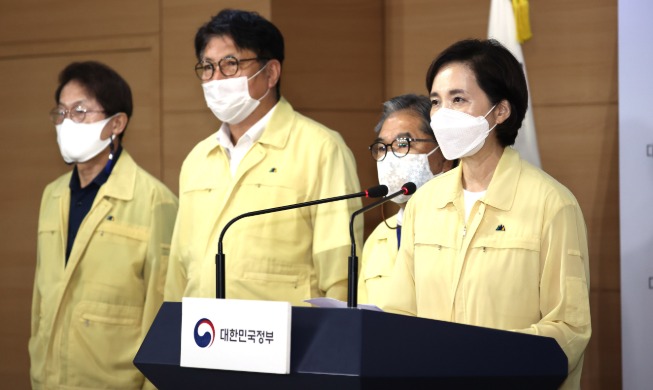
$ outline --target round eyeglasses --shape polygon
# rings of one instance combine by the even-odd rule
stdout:
[[[83,122],[87,113],[105,113],[105,110],[89,110],[82,106],[77,106],[71,109],[66,109],[62,107],[56,107],[51,110],[49,114],[51,120],[55,125],[59,125],[64,121],[65,117],[69,115],[70,119],[74,122],[79,123]]]
[[[411,142],[423,142],[436,143],[436,139],[419,139],[403,137],[395,139],[392,143],[388,144],[378,141],[369,146],[369,148],[372,158],[377,161],[382,161],[386,157],[388,146],[392,151],[392,152],[396,157],[401,158],[409,154]]]
[[[223,58],[216,64],[208,60],[203,60],[195,65],[195,71],[198,78],[203,81],[207,81],[214,77],[216,65],[220,72],[223,76],[228,77],[234,76],[239,70],[240,63],[248,61],[263,60],[267,59],[256,57],[254,58],[238,59],[232,56],[228,56]]]

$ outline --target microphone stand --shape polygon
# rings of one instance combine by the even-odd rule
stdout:
[[[216,255],[216,299],[225,299],[225,255],[223,251],[223,238],[228,228],[234,223],[239,220],[247,217],[310,206],[315,205],[360,197],[376,198],[386,195],[388,190],[386,186],[382,185],[367,189],[367,190],[352,194],[305,202],[249,212],[239,215],[228,222],[221,231],[218,242],[218,251]]]
[[[347,304],[348,308],[357,308],[358,270],[359,265],[358,258],[356,254],[356,246],[354,234],[353,223],[356,216],[380,205],[400,195],[408,195],[413,194],[416,190],[416,184],[409,182],[404,184],[400,190],[366,206],[354,212],[351,217],[349,226],[351,245],[351,254],[348,259],[348,299]]]

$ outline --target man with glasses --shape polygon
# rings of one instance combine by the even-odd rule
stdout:
[[[238,215],[251,211],[357,192],[359,187],[354,158],[339,134],[296,112],[280,94],[280,81],[284,56],[284,42],[280,31],[271,23],[254,12],[224,9],[198,30],[195,39],[195,49],[198,62],[195,68],[208,106],[222,124],[218,131],[199,143],[184,161],[180,177],[180,207],[174,234],[165,293],[165,300],[179,300],[183,297],[214,297],[216,293],[215,258],[219,236],[225,224]],[[305,305],[303,300],[324,295],[345,301],[347,294],[347,261],[350,245],[348,230],[350,214],[362,205],[360,200],[349,200],[246,218],[232,225],[224,237],[224,253],[226,257],[226,298],[288,301],[295,305]],[[362,219],[356,226],[356,238],[362,241]]]
[[[431,104],[428,97],[411,94],[394,97],[384,103],[382,116],[375,128],[377,137],[369,148],[372,158],[376,161],[379,183],[388,186],[390,193],[398,191],[405,182],[413,182],[418,188],[433,178],[457,166],[457,161],[446,160],[440,150],[430,125],[430,114]],[[378,225],[364,244],[358,290],[359,302],[364,303],[377,304],[384,293],[388,291],[388,282],[393,270],[401,238],[401,227],[404,208],[410,196],[402,195],[391,200],[399,206],[398,213],[386,219],[381,210],[384,221]]]
[[[33,294],[31,331],[29,343],[31,385],[33,389],[58,388],[92,389],[96,388],[137,389],[151,386],[133,365],[132,361],[163,300],[163,289],[169,249],[178,203],[177,198],[166,186],[138,166],[127,151],[122,148],[122,139],[132,113],[132,99],[130,87],[120,75],[106,65],[96,62],[83,62],[69,64],[59,75],[59,85],[55,93],[56,106],[50,113],[62,157],[73,169],[48,185],[43,193],[38,228],[37,260]]]

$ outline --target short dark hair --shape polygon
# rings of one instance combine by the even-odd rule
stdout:
[[[61,92],[65,85],[72,81],[75,81],[82,85],[88,94],[95,98],[102,107],[107,118],[118,113],[125,113],[130,119],[133,111],[133,104],[131,90],[127,82],[114,70],[105,64],[95,61],[86,61],[84,62],[73,62],[61,71],[58,78],[59,84],[55,92],[55,103],[59,103]],[[122,139],[124,131],[118,136]]]
[[[457,62],[466,64],[474,73],[479,86],[485,93],[493,105],[504,99],[508,101],[511,107],[511,113],[508,119],[495,127],[497,138],[503,147],[513,145],[524,118],[528,105],[528,89],[522,66],[510,52],[498,42],[492,39],[488,40],[468,39],[453,44],[438,55],[431,64],[426,74],[426,89],[430,92],[435,77],[443,66],[450,63]]]
[[[420,131],[431,138],[436,139],[430,124],[430,110],[431,106],[430,99],[425,96],[413,94],[406,94],[394,97],[383,103],[383,111],[381,117],[374,130],[377,134],[381,131],[385,121],[393,114],[400,111],[407,111],[420,119]]]
[[[284,38],[278,28],[272,23],[255,12],[230,9],[224,9],[198,29],[195,38],[195,53],[199,62],[210,39],[214,37],[229,36],[239,49],[245,49],[253,51],[262,61],[274,59],[283,65],[284,55]],[[281,78],[276,85],[277,100],[280,96],[280,86]]]

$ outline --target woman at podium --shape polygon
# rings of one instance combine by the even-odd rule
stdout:
[[[431,126],[445,159],[460,159],[459,166],[424,185],[407,204],[404,215],[401,245],[393,273],[392,286],[381,306],[388,311],[427,318],[553,337],[567,355],[569,374],[562,388],[579,389],[584,352],[591,334],[589,299],[589,264],[586,227],[579,204],[571,192],[552,177],[527,162],[512,148],[526,112],[528,97],[526,80],[521,66],[510,52],[494,40],[466,40],[455,43],[436,57],[427,72],[426,85],[431,101]]]

